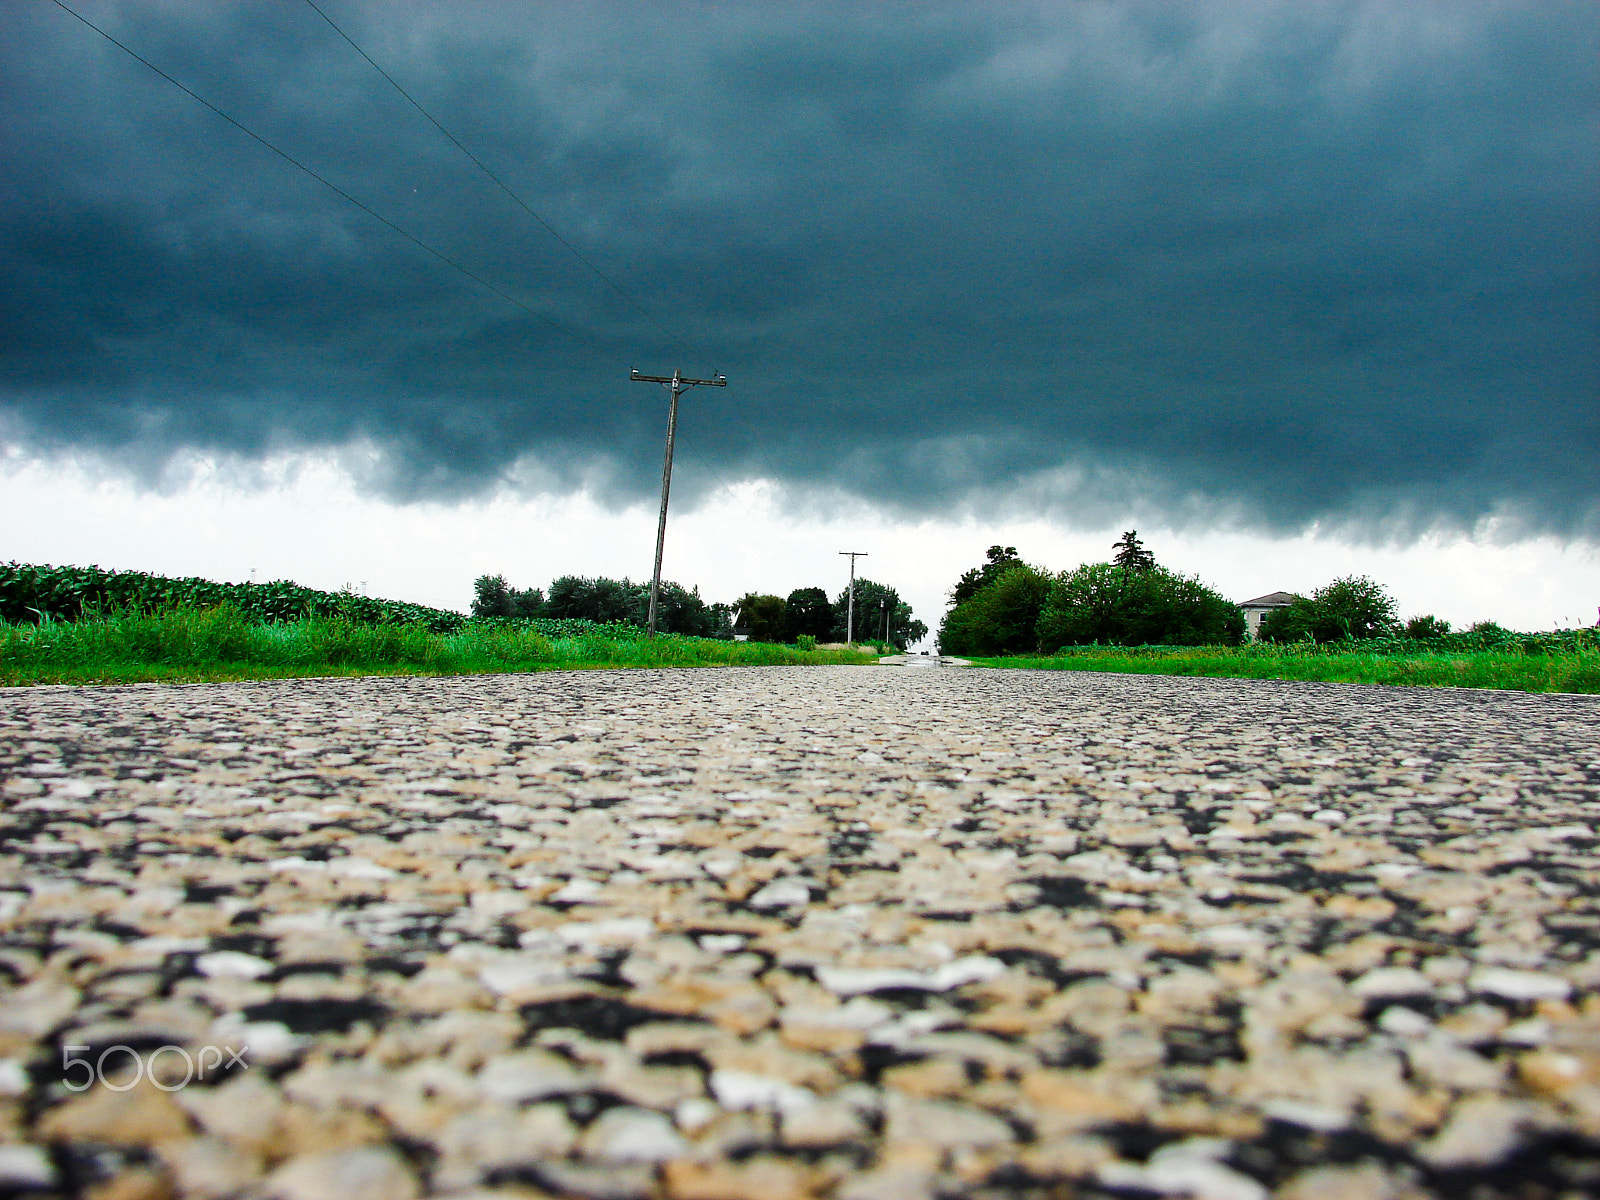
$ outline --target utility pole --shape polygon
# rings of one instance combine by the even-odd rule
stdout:
[[[850,557],[850,581],[847,604],[847,645],[853,645],[853,616],[854,596],[855,558],[868,556],[867,552],[838,552],[842,555]]]
[[[661,573],[679,397],[682,391],[697,385],[726,386],[726,378],[719,373],[708,379],[684,378],[676,368],[672,377],[643,375],[634,369],[629,377],[633,381],[659,383],[670,387],[671,394],[666,437],[660,508],[653,574],[648,613],[648,636],[653,638],[656,632]]]

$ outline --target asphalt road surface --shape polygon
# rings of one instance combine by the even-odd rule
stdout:
[[[938,1196],[1292,1198],[1576,1197],[1600,1190],[1599,702],[1591,698],[1273,682],[933,669],[772,668],[5,690],[0,707],[0,1195],[385,1200],[423,1195],[893,1200]]]

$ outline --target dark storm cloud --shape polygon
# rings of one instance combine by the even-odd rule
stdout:
[[[544,483],[640,497],[652,490],[663,397],[626,380],[626,369],[728,373],[733,386],[690,393],[683,489],[775,471],[796,495],[849,493],[912,512],[1012,504],[1096,521],[1135,511],[1174,520],[1424,526],[1506,512],[1533,527],[1600,536],[1600,67],[1600,16],[1592,3],[1369,3],[427,6],[321,0],[332,17],[627,294],[620,297],[487,181],[306,5],[82,3],[83,13],[262,136],[525,306],[487,292],[273,155],[49,3],[6,6],[1,66],[0,433],[39,451],[88,450],[147,467],[184,448],[258,455],[281,448],[374,447],[369,484],[397,497],[472,495],[531,455]]]

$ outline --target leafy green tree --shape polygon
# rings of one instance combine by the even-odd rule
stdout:
[[[535,586],[522,593],[507,584],[505,574],[481,574],[472,583],[472,616],[526,619],[544,615],[544,593]]]
[[[857,578],[855,582],[855,636],[857,641],[877,641],[883,638],[886,616],[888,625],[888,642],[901,648],[926,636],[928,627],[922,622],[913,618],[911,606],[900,599],[894,590],[865,578]],[[832,607],[831,641],[842,642],[847,636],[849,588],[839,591]]]
[[[1133,569],[1109,563],[1095,563],[1059,574],[1052,582],[1037,624],[1037,644],[1042,652],[1051,653],[1063,646],[1102,643],[1121,645],[1234,645],[1242,640],[1246,622],[1240,608],[1194,577],[1183,576],[1161,566]]]
[[[567,575],[554,580],[550,586],[545,607],[545,615],[559,619],[582,619],[600,623],[615,622],[630,622],[641,626],[646,622],[649,585],[636,584],[627,579],[617,580],[604,577],[587,577]]]
[[[1131,530],[1124,533],[1119,541],[1114,544],[1115,555],[1113,561],[1116,566],[1135,571],[1149,571],[1157,565],[1153,554],[1144,547],[1138,538],[1136,530]]]
[[[1436,640],[1447,636],[1452,629],[1449,620],[1440,619],[1430,614],[1410,618],[1405,624],[1405,636],[1414,640]]]
[[[784,641],[786,631],[786,605],[784,599],[775,595],[747,593],[733,605],[738,616],[736,626],[747,630],[749,641],[775,643]]]
[[[1358,639],[1377,638],[1395,633],[1398,626],[1396,615],[1397,605],[1395,600],[1382,585],[1365,576],[1350,576],[1337,579],[1313,593],[1313,599],[1348,630],[1347,636]]]
[[[529,619],[543,616],[544,598],[542,590],[537,588],[523,590],[512,590],[509,596],[514,617]]]
[[[658,596],[657,625],[659,631],[697,637],[732,639],[731,612],[726,605],[716,606],[705,604],[697,589],[686,589],[675,583],[663,579]],[[640,624],[648,623],[648,586],[641,584],[642,606]]]
[[[543,615],[544,595],[538,587],[522,591],[509,587],[503,575],[484,575],[474,581],[475,596],[471,614],[478,618],[535,618]]]
[[[833,607],[824,589],[814,587],[797,589],[791,592],[785,601],[786,617],[786,640],[793,641],[804,634],[820,640],[828,640],[831,635],[834,620]]]
[[[995,582],[1005,573],[1015,567],[1025,565],[1018,555],[1016,547],[1004,547],[993,544],[986,553],[986,563],[964,572],[950,592],[950,603],[953,608],[973,598],[979,591]]]
[[[734,614],[733,606],[722,602],[716,602],[706,606],[706,627],[708,631],[704,636],[721,640],[733,640]]]
[[[1399,628],[1396,616],[1396,602],[1383,586],[1364,576],[1340,577],[1306,597],[1297,594],[1290,605],[1269,613],[1261,625],[1262,640],[1286,642],[1311,640],[1320,643],[1352,639],[1363,640],[1393,635]]]
[[[1334,640],[1340,635],[1333,629],[1329,638],[1317,638],[1317,630],[1325,627],[1324,615],[1310,597],[1295,594],[1290,605],[1271,610],[1263,617],[1259,630],[1259,637],[1261,641],[1281,643]]]
[[[510,597],[510,591],[506,578],[502,575],[486,575],[477,578],[474,582],[474,599],[471,611],[474,618],[510,617],[514,615]]]
[[[1052,582],[1047,574],[1036,568],[1024,564],[1011,566],[996,579],[947,613],[939,631],[938,643],[941,653],[963,655],[992,656],[1032,653],[1038,644],[1036,628]]]
[[[508,587],[503,576],[482,576],[475,583],[474,615],[519,618],[579,619],[600,623],[626,623],[643,627],[648,621],[649,585],[628,580],[567,575],[553,581],[547,597],[538,587],[521,591]],[[697,591],[664,579],[658,596],[657,627],[660,632],[728,640],[732,637],[731,609],[726,605],[708,605]]]

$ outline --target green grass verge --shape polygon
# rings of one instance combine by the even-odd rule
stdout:
[[[1111,647],[1074,647],[1049,657],[974,658],[974,665],[990,668],[1063,670],[1192,676],[1273,679],[1394,685],[1516,690],[1534,692],[1600,693],[1600,651],[1586,650],[1557,654],[1530,654],[1500,651],[1398,655],[1344,652],[1324,647],[1244,647],[1137,647],[1124,650]]]
[[[75,621],[12,625],[0,622],[0,684],[186,682],[319,676],[499,673],[566,669],[786,665],[865,664],[874,661],[873,654],[798,649],[784,645],[727,642],[670,635],[649,639],[614,630],[551,638],[536,630],[505,625],[468,623],[457,633],[434,633],[421,624],[365,624],[334,616],[265,624],[248,621],[229,605],[206,609],[183,608],[154,614],[124,613]]]

